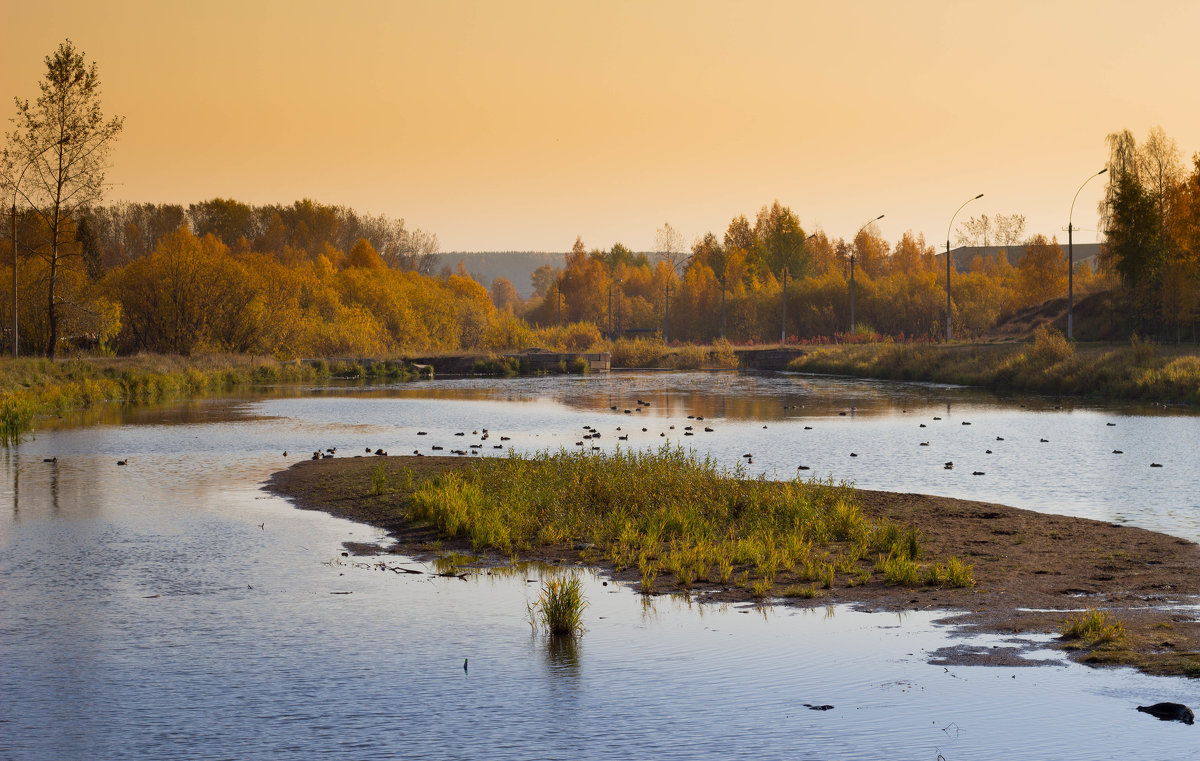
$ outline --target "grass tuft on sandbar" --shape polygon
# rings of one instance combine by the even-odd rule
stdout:
[[[445,473],[417,486],[410,503],[410,519],[428,522],[447,537],[468,537],[476,550],[490,549],[509,555],[548,546],[583,548],[586,557],[611,562],[617,571],[638,568],[644,591],[651,592],[656,579],[670,575],[684,589],[698,583],[731,584],[751,589],[757,597],[771,596],[777,578],[834,586],[837,574],[862,584],[871,558],[880,556],[904,563],[911,572],[887,578],[892,583],[971,586],[970,568],[956,559],[920,574],[920,536],[916,531],[885,520],[865,518],[851,486],[821,480],[780,482],[748,478],[740,467],[731,472],[719,469],[713,460],[678,447],[665,446],[657,450],[619,450],[610,453],[548,452],[482,459],[463,469]]]

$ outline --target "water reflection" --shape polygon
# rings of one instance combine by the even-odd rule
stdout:
[[[1154,481],[1091,451],[1127,451],[1192,450],[1195,422],[1185,415],[1133,418],[1127,408],[1024,409],[947,389],[715,374],[607,379],[523,380],[497,386],[471,402],[448,385],[433,399],[412,388],[355,387],[284,398],[247,397],[147,410],[88,427],[50,427],[4,454],[0,521],[0,757],[19,759],[227,757],[290,761],[318,757],[865,758],[1056,758],[1143,757],[1150,741],[1156,758],[1194,758],[1194,737],[1181,726],[1147,726],[1132,706],[1158,701],[1197,702],[1194,683],[1069,665],[1032,669],[929,666],[928,656],[957,641],[930,610],[880,616],[835,607],[704,606],[684,597],[648,598],[581,572],[589,605],[583,638],[556,642],[530,632],[525,613],[543,578],[575,568],[519,566],[482,570],[459,558],[450,566],[471,571],[467,581],[435,578],[439,567],[393,556],[342,558],[342,542],[380,542],[380,531],[294,508],[255,487],[284,461],[279,454],[333,446],[360,453],[367,442],[408,451],[424,442],[494,420],[521,452],[568,444],[584,422],[604,429],[603,446],[615,446],[612,428],[638,416],[664,429],[699,414],[717,430],[696,447],[729,464],[755,446],[755,467],[792,470],[800,457],[838,478],[980,491],[996,501],[1017,501],[1028,493],[1044,509],[1112,510],[1138,522],[1195,528],[1194,465],[1181,455]],[[991,491],[938,467],[945,454],[918,450],[916,436],[946,450],[984,449],[998,434],[1014,445],[1000,455]],[[652,424],[635,427],[629,445],[659,444]],[[653,406],[628,416],[607,407],[640,398]],[[1039,450],[1036,439],[1049,429],[1064,455]],[[810,712],[804,703],[835,705],[829,712]]]
[[[548,670],[551,676],[561,679],[568,678],[576,681],[580,678],[582,637],[570,635],[548,635],[536,637],[542,641],[546,655]]]
[[[15,446],[4,447],[4,464],[6,475],[11,477],[12,518],[14,523],[19,520],[20,514],[20,470],[17,462],[19,447]]]
[[[1076,399],[1038,396],[998,395],[989,391],[941,384],[883,383],[875,381],[794,374],[761,374],[732,371],[692,373],[640,373],[618,372],[603,376],[583,377],[569,376],[499,381],[492,379],[463,379],[415,382],[400,385],[367,387],[351,392],[363,398],[399,398],[468,401],[528,402],[551,399],[580,411],[626,415],[631,419],[696,415],[708,418],[764,421],[836,416],[854,417],[937,411],[951,415],[956,405],[1011,404],[1032,411],[1071,411],[1080,406]],[[1146,404],[1121,406],[1128,414],[1195,414],[1183,408],[1165,409]],[[837,389],[835,397],[828,394],[831,386]]]

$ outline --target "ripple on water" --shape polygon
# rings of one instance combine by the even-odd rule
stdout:
[[[1079,667],[996,668],[929,665],[931,654],[946,646],[1006,646],[1004,639],[957,638],[928,612],[868,615],[843,608],[749,610],[656,599],[647,611],[631,591],[587,579],[588,631],[573,647],[532,634],[523,614],[538,585],[498,576],[461,580],[393,574],[336,561],[343,539],[374,541],[380,533],[263,497],[254,487],[282,462],[282,450],[417,446],[485,422],[523,451],[559,445],[587,423],[604,430],[603,447],[616,445],[609,427],[628,424],[607,403],[639,396],[652,402],[628,444],[658,445],[658,432],[700,413],[715,430],[692,441],[730,464],[755,445],[755,467],[786,473],[800,459],[820,472],[869,484],[890,478],[914,491],[960,490],[1018,504],[1025,492],[1010,479],[965,479],[922,471],[924,451],[936,466],[955,448],[1035,438],[1047,427],[1079,457],[1090,447],[1118,448],[1103,436],[1146,426],[1127,451],[1193,437],[1187,417],[1126,418],[1108,429],[1111,409],[1023,412],[960,390],[723,374],[660,376],[542,382],[429,384],[423,389],[238,402],[236,415],[208,414],[179,426],[145,414],[135,423],[44,432],[0,458],[6,511],[0,523],[0,758],[296,759],[317,757],[690,758],[925,758],[1142,757],[1151,742],[1156,758],[1192,758],[1191,728],[1160,723],[1132,709],[1151,701],[1199,702],[1191,682]],[[1133,522],[1191,526],[1190,493],[1172,478],[1148,500],[1129,500],[1115,484],[1126,471],[1088,483],[1088,463],[1076,463],[1073,510],[1117,513]],[[1046,452],[1013,446],[987,472],[1026,467],[1022,481],[1060,472],[1024,458],[1052,459]],[[835,705],[831,711],[810,711],[804,703]],[[40,458],[62,454],[52,468]]]

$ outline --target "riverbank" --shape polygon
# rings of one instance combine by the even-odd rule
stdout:
[[[974,587],[888,584],[881,571],[862,576],[863,567],[838,569],[831,582],[802,585],[798,576],[782,571],[765,594],[738,579],[752,570],[752,563],[736,564],[725,582],[694,578],[685,584],[669,572],[653,579],[654,593],[686,592],[703,601],[755,601],[807,606],[846,603],[873,610],[943,609],[953,611],[952,622],[974,630],[1005,633],[1063,631],[1071,615],[1101,608],[1123,624],[1124,633],[1107,641],[1062,640],[1074,657],[1086,663],[1132,665],[1148,673],[1200,676],[1200,626],[1187,610],[1172,611],[1170,606],[1191,604],[1200,592],[1200,546],[1170,536],[1104,522],[1044,514],[1000,505],[929,496],[854,490],[855,505],[866,518],[918,530],[924,558],[961,557],[973,566]],[[305,509],[313,509],[381,527],[397,542],[390,552],[424,558],[474,551],[470,538],[446,538],[429,525],[407,519],[415,490],[436,477],[471,467],[472,459],[436,457],[361,457],[303,461],[274,475],[268,487]],[[621,568],[597,554],[586,539],[574,538],[510,553],[483,553],[473,566],[504,565],[513,557],[557,563],[594,565],[613,578],[636,587],[644,580],[636,567]],[[948,663],[1012,663],[1012,649],[999,648],[990,652],[961,651],[946,655]],[[373,553],[377,548],[354,546],[355,553]]]
[[[29,429],[36,416],[87,409],[101,403],[156,403],[227,391],[240,386],[309,381],[334,378],[373,378],[405,380],[417,377],[416,369],[400,361],[365,364],[354,360],[290,362],[248,355],[221,354],[190,357],[160,355],[142,355],[118,358],[80,358],[53,360],[44,358],[0,359],[0,445],[14,442]]]
[[[815,346],[804,356],[789,362],[788,370],[891,380],[935,382],[984,387],[994,390],[1082,396],[1176,404],[1200,405],[1200,356],[1193,350],[1136,341],[1127,345],[1081,345],[1068,342],[1059,333],[1039,329],[1032,343],[870,344]]]

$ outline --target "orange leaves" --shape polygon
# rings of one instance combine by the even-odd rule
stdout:
[[[367,240],[363,238],[359,238],[351,250],[343,265],[347,268],[356,268],[372,270],[381,270],[385,269],[384,263],[379,255]]]
[[[1047,240],[1045,236],[1038,234],[1025,245],[1025,254],[1017,266],[1013,296],[1013,306],[1017,309],[1042,303],[1048,299],[1065,295],[1067,288],[1067,265],[1065,252],[1056,240]]]
[[[314,261],[291,259],[287,266],[271,254],[246,252],[235,256],[213,235],[198,238],[184,227],[162,239],[152,253],[112,272],[104,283],[109,298],[119,303],[124,315],[123,348],[187,354],[204,349],[266,353],[281,351],[300,356],[376,356],[473,348],[497,314],[485,289],[468,277],[453,275],[444,280],[386,268],[365,240],[353,248],[340,272],[324,253]]]

